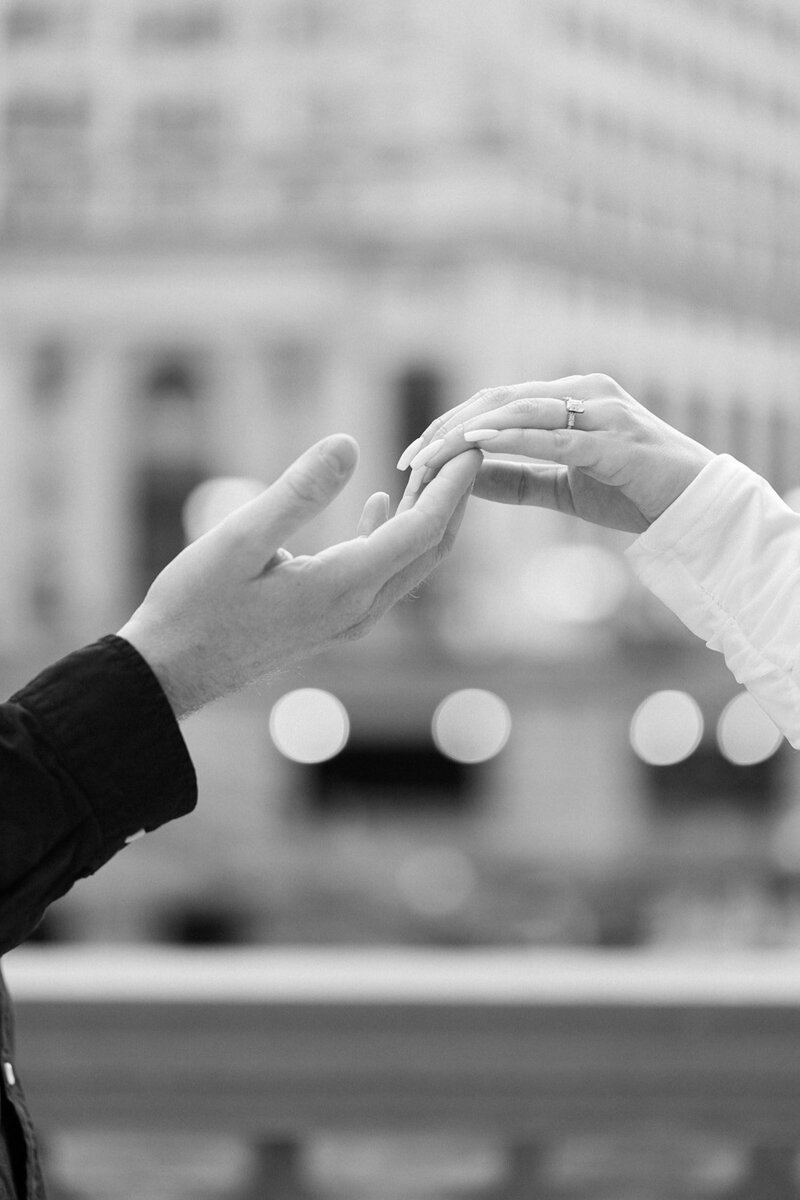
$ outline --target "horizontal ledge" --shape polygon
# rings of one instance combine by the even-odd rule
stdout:
[[[378,947],[258,947],[192,950],[178,947],[76,945],[56,948],[23,947],[7,955],[2,967],[17,1002],[132,1002],[306,1004],[340,1003],[486,1005],[727,1005],[800,1007],[800,953],[768,950],[744,953],[533,949],[457,951]]]

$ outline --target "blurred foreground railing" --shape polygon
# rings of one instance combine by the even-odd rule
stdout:
[[[502,1197],[533,1197],[542,1148],[552,1139],[641,1121],[729,1134],[752,1149],[752,1173],[735,1193],[750,1200],[794,1198],[794,1162],[800,1143],[800,956],[769,953],[730,957],[628,952],[439,952],[422,950],[258,949],[214,951],[79,947],[66,949],[26,948],[10,954],[3,965],[17,1007],[19,1068],[41,1130],[234,1131],[261,1147],[262,1176],[253,1193],[278,1198],[293,1195],[294,1148],[315,1131],[465,1131],[500,1134],[509,1149],[509,1173]]]

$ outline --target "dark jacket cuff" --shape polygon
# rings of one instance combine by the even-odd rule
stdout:
[[[158,680],[142,656],[125,640],[112,634],[67,656],[50,666],[12,697],[12,701],[24,707],[36,720],[42,734],[63,767],[90,804],[105,842],[121,841],[142,829],[149,830],[192,810],[197,798],[196,775],[176,719]]]

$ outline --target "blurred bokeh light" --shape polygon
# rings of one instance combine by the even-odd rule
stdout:
[[[511,732],[511,716],[507,704],[497,695],[484,689],[466,688],[453,693],[442,700],[436,709],[432,721],[432,731],[435,744],[442,754],[459,762],[470,764],[484,762],[496,756],[506,744]]]
[[[743,766],[753,765],[764,761],[776,753],[783,740],[783,736],[769,717],[748,693],[742,693],[730,700],[720,715],[717,725],[717,740],[721,754],[732,763]]]
[[[300,688],[286,694],[273,705],[269,721],[270,734],[276,747],[287,758],[299,763],[310,764],[326,761],[339,753],[347,742],[350,726],[347,711],[341,701],[329,692],[316,688]]]
[[[655,766],[665,766],[677,763],[689,757],[699,745],[703,733],[704,723],[699,705],[690,695],[679,690],[667,689],[651,694],[636,710],[630,724],[630,741],[635,753],[645,763]]]

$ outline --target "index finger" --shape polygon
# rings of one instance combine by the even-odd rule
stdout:
[[[445,464],[417,502],[414,507],[398,513],[368,536],[340,544],[318,555],[319,559],[336,558],[343,569],[360,574],[362,582],[380,587],[440,542],[458,505],[471,489],[482,461],[482,454],[476,450],[469,450]]]

